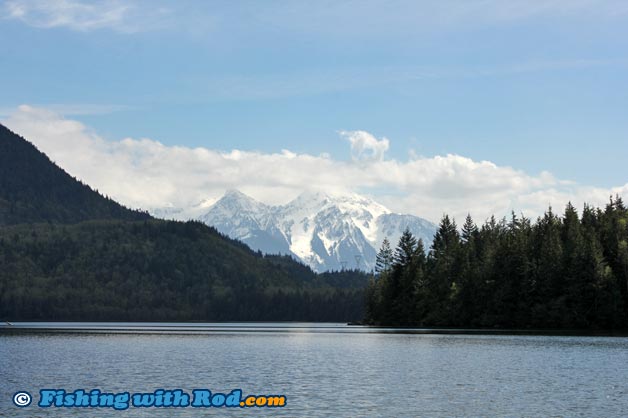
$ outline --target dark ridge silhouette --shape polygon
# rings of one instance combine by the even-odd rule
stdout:
[[[76,179],[55,164],[31,143],[0,124],[0,225],[7,225],[23,223],[51,222],[56,223],[73,223],[95,219],[140,220],[151,219],[147,213],[131,210],[104,196]]]

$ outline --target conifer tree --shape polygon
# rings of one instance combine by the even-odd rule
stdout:
[[[472,218],[470,214],[467,214],[467,217],[465,218],[465,222],[462,228],[462,240],[466,243],[473,239],[477,236],[478,229]]]
[[[403,233],[395,250],[394,261],[394,265],[402,267],[408,266],[412,259],[416,251],[417,241],[408,228],[406,228]]]
[[[376,273],[380,274],[389,271],[392,265],[393,261],[393,252],[391,248],[390,243],[387,237],[385,237],[378,253],[376,256],[376,262],[375,269]]]

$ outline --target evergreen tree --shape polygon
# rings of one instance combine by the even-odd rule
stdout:
[[[465,222],[462,228],[462,240],[466,243],[477,237],[478,229],[472,218],[470,214],[467,214],[467,217],[465,218]]]
[[[387,237],[385,237],[378,253],[376,256],[375,272],[379,274],[389,271],[392,265],[393,261],[393,252],[391,248],[390,243]]]
[[[408,228],[406,228],[403,233],[395,250],[394,259],[394,263],[396,267],[403,267],[408,266],[412,259],[415,254],[417,243],[417,241]]]
[[[453,318],[453,313],[451,301],[458,297],[459,287],[457,281],[458,277],[460,239],[455,222],[450,219],[448,215],[444,215],[440,223],[432,244],[428,260],[428,268],[429,272],[428,285],[429,292],[428,301],[430,308],[426,321],[441,325],[447,325],[451,323]]]

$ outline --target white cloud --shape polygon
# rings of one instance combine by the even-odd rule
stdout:
[[[379,161],[383,160],[385,152],[389,149],[389,141],[386,137],[379,140],[368,132],[357,130],[359,131],[340,131],[340,135],[342,136],[350,142],[353,161]]]
[[[39,28],[64,28],[83,32],[100,29],[109,29],[124,33],[132,33],[146,30],[156,25],[158,16],[168,13],[164,8],[139,8],[132,1],[112,0],[89,1],[77,0],[7,0],[2,11],[5,18],[19,20],[28,25]]]
[[[511,209],[531,217],[541,214],[550,204],[559,211],[569,199],[578,206],[585,202],[597,205],[604,205],[612,193],[628,196],[628,184],[610,189],[598,188],[560,180],[546,172],[534,175],[487,161],[476,161],[457,155],[426,157],[413,157],[406,161],[384,159],[384,153],[390,145],[385,138],[379,140],[365,131],[344,132],[357,156],[359,161],[338,161],[327,155],[298,154],[285,149],[277,154],[237,150],[223,152],[199,147],[167,146],[155,140],[126,138],[118,141],[105,140],[80,122],[64,118],[53,111],[21,105],[3,124],[27,138],[68,172],[108,195],[131,207],[150,208],[193,205],[205,199],[217,199],[226,189],[236,188],[264,202],[273,204],[284,203],[305,190],[325,190],[332,193],[355,191],[369,194],[396,211],[415,214],[436,221],[446,212],[462,220],[468,211],[480,222],[494,213],[499,216],[507,215]]]

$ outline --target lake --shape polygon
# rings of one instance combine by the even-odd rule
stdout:
[[[189,417],[196,416],[409,417],[484,416],[628,416],[628,338],[620,337],[448,334],[432,334],[422,330],[398,330],[348,326],[341,324],[250,323],[245,324],[107,324],[20,323],[12,326],[30,329],[6,332],[11,326],[3,326],[0,335],[0,416],[125,416]],[[109,408],[39,408],[39,389],[66,389],[66,391],[99,389],[103,392],[153,392],[158,389],[181,389],[188,393],[200,388],[227,394],[235,388],[246,394],[285,395],[287,404],[284,408],[133,408],[117,412]],[[22,389],[33,395],[32,405],[18,409],[12,402],[13,395]]]

